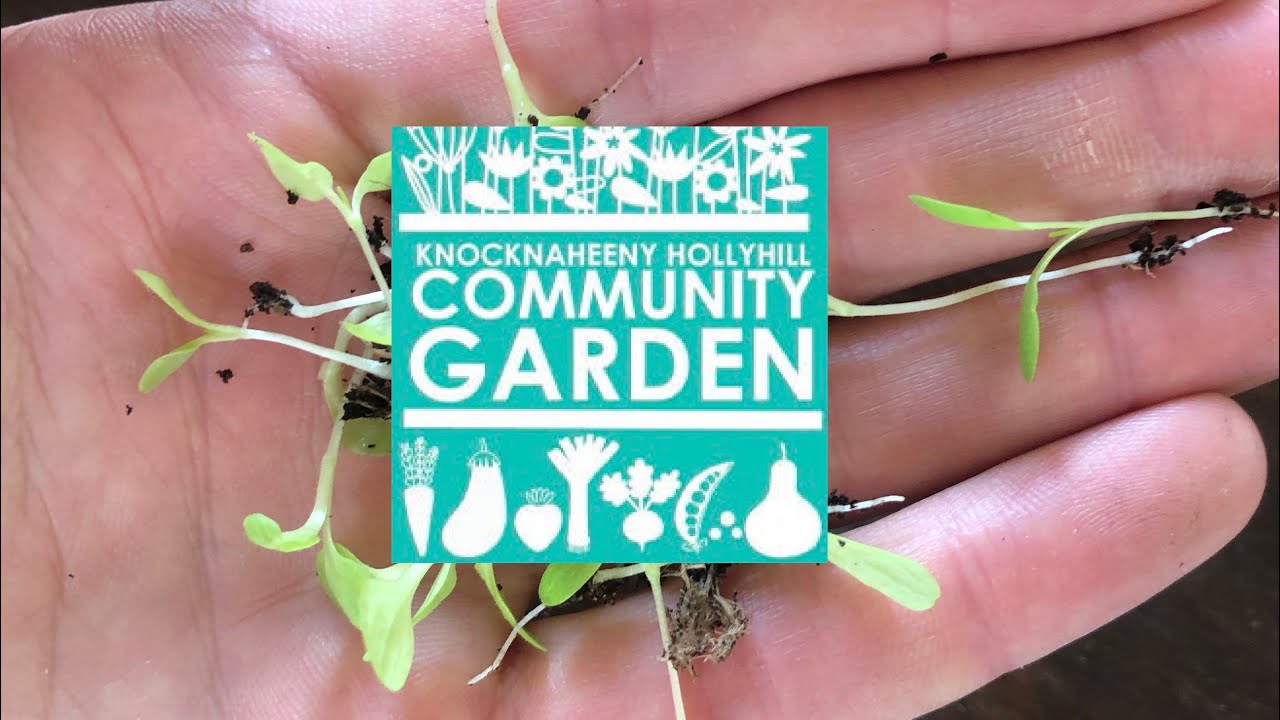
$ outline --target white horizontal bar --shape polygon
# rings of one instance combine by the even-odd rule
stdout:
[[[618,213],[578,214],[523,213],[519,214],[450,214],[400,213],[398,230],[405,232],[437,233],[460,232],[618,232],[638,233],[647,232],[796,233],[809,232],[810,216],[806,213],[774,214],[625,214]]]
[[[410,408],[403,411],[403,426],[407,429],[508,429],[665,430],[734,431],[743,430],[822,430],[824,421],[822,411],[705,410],[547,410],[426,408]]]

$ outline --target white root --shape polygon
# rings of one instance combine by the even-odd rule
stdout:
[[[373,292],[315,305],[305,305],[291,295],[287,294],[283,297],[291,303],[289,314],[296,317],[305,318],[311,318],[332,312],[374,304],[383,303],[384,299],[381,292]]]
[[[248,328],[238,328],[238,339],[265,341],[283,345],[308,352],[321,358],[337,362],[378,377],[388,379],[392,376],[390,364],[344,352],[338,351],[285,334]]]
[[[898,495],[891,495],[870,500],[851,503],[849,504],[836,504],[828,505],[828,514],[834,514],[845,513],[869,509],[884,504],[905,502],[905,497]]]
[[[468,685],[474,685],[483,680],[500,666],[506,654],[523,628],[546,609],[545,604],[539,604],[522,618],[513,628],[506,639],[492,664],[468,681]]]
[[[860,317],[898,315],[939,309],[962,303],[993,292],[1026,285],[1031,275],[998,280],[945,296],[926,300],[876,305],[860,305],[829,297],[828,311],[831,316]],[[1124,255],[1109,257],[1043,273],[1040,278],[1041,283],[1099,269],[1131,265],[1138,260],[1142,253],[1132,252]],[[1181,247],[1185,250],[1213,237],[1230,232],[1232,227],[1216,227],[1182,243]]]
[[[586,106],[589,112],[595,112],[598,108],[607,98],[615,93],[618,89],[630,76],[634,72],[643,64],[643,57],[638,57],[621,75],[618,79],[608,87],[597,97]]]

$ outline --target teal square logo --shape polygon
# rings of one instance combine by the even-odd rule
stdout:
[[[393,471],[393,560],[397,562],[567,562],[825,562],[827,518],[827,135],[821,127],[400,127],[393,130]]]

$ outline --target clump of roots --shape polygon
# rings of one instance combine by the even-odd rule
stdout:
[[[719,662],[727,658],[737,642],[745,633],[748,626],[747,618],[735,597],[731,598],[721,594],[719,580],[727,569],[727,564],[712,564],[699,568],[680,567],[680,576],[684,584],[675,607],[669,609],[671,634],[670,645],[664,649],[664,657],[678,670],[694,670],[695,660]]]

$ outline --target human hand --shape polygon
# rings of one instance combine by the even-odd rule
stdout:
[[[509,629],[466,573],[456,594],[418,628],[418,661],[404,691],[388,694],[360,661],[360,640],[318,587],[310,554],[268,554],[245,541],[240,518],[256,509],[287,519],[309,495],[325,433],[313,365],[282,348],[208,347],[154,396],[138,397],[134,384],[148,361],[192,335],[136,282],[131,267],[156,268],[201,314],[234,324],[253,280],[267,278],[301,297],[328,297],[368,285],[368,269],[328,206],[287,206],[244,133],[253,130],[353,181],[396,124],[504,124],[510,120],[479,5],[277,3],[226,7],[193,2],[129,7],[10,29],[3,34],[3,529],[4,715],[201,716],[665,717],[669,710],[651,602],[642,597],[536,625],[551,653],[518,652],[485,684],[465,685],[489,661]],[[1240,529],[1259,499],[1264,459],[1249,419],[1222,396],[1276,377],[1277,247],[1275,224],[1247,223],[1150,280],[1136,273],[1091,273],[1043,289],[1043,359],[1035,385],[1023,383],[1015,361],[1017,293],[1001,293],[933,314],[833,322],[831,342],[831,486],[856,498],[898,492],[921,501],[851,536],[916,558],[936,573],[944,595],[929,613],[907,614],[830,567],[736,567],[728,580],[753,622],[727,663],[707,666],[683,687],[690,717],[914,717],[1087,632],[1143,600],[1210,555]],[[933,3],[631,3],[505,2],[506,34],[543,108],[571,112],[639,54],[647,63],[593,119],[600,122],[830,125],[832,294],[860,301],[1038,248],[1043,237],[947,227],[910,205],[908,192],[973,203],[1019,217],[1090,217],[1142,208],[1187,208],[1223,185],[1257,196],[1277,189],[1275,2],[1027,3],[998,0],[939,13]],[[340,535],[363,557],[386,556],[386,465],[342,459]],[[518,607],[532,593],[534,569],[503,568],[504,589]],[[311,327],[312,320],[264,318],[264,326]],[[213,372],[229,366],[237,375],[225,386]],[[953,60],[920,68],[939,49]]]

